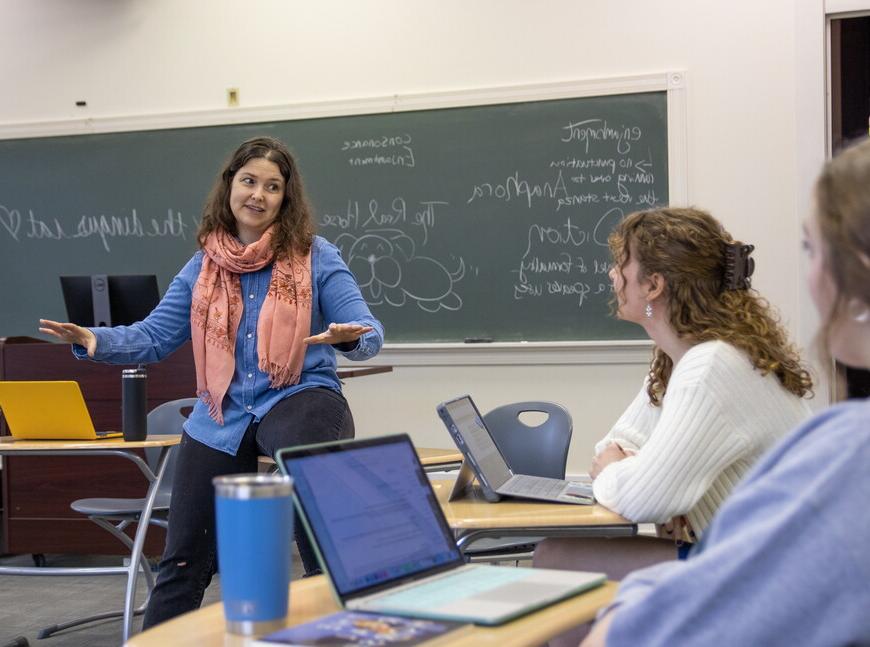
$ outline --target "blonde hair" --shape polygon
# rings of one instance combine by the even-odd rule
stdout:
[[[667,302],[670,323],[679,336],[697,343],[715,340],[724,341],[746,353],[755,368],[764,374],[773,373],[786,390],[801,397],[811,394],[812,380],[769,304],[753,289],[728,289],[726,282],[726,250],[737,241],[708,213],[694,208],[663,208],[629,214],[608,238],[614,260],[620,272],[633,256],[639,264],[639,281],[658,273],[665,279],[664,298]],[[664,395],[673,369],[673,361],[657,346],[650,364],[648,394],[652,403],[659,406]]]
[[[870,307],[870,139],[866,139],[848,148],[826,163],[816,183],[815,191],[818,223],[824,247],[824,263],[834,282],[837,292],[833,306],[821,326],[820,337],[826,349],[832,322],[844,312],[849,301],[854,299]]]

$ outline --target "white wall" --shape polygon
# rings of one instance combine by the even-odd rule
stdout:
[[[226,105],[226,88],[239,87],[242,107],[246,107],[638,74],[687,69],[689,200],[717,214],[735,236],[756,244],[756,286],[780,309],[789,328],[806,342],[807,302],[799,275],[799,223],[806,210],[803,203],[819,161],[818,134],[824,128],[817,77],[808,83],[803,74],[823,74],[823,52],[817,36],[823,25],[822,0],[734,0],[725,3],[690,0],[551,0],[542,3],[523,0],[375,0],[298,2],[287,0],[1,0],[0,5],[0,126],[87,117],[108,117],[216,109]],[[361,435],[408,430],[422,445],[448,445],[433,411],[436,402],[467,390],[474,394],[482,409],[521,398],[548,398],[567,404],[575,419],[575,440],[569,465],[571,472],[586,469],[594,439],[603,434],[638,388],[645,370],[643,363],[520,366],[399,367],[394,373],[349,381],[346,388]],[[803,149],[805,132],[812,145]],[[86,99],[87,109],[73,106]]]

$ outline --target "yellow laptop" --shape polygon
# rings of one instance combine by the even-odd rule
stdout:
[[[96,432],[78,383],[74,381],[0,381],[0,405],[10,433],[16,439],[39,440],[91,440],[121,437],[122,432]]]

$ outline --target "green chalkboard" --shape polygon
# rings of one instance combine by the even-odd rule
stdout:
[[[319,233],[339,246],[376,315],[385,323],[388,342],[435,342],[485,338],[498,341],[605,340],[643,337],[639,328],[611,319],[606,234],[625,213],[668,201],[667,94],[663,91],[493,105],[242,124],[0,141],[0,304],[0,336],[35,333],[37,317],[66,318],[57,276],[64,274],[157,274],[162,291],[195,249],[195,231],[202,203],[221,161],[244,139],[264,133],[284,140],[297,155],[317,216]]]

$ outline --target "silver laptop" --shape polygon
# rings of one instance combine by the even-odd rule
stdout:
[[[500,500],[502,496],[507,496],[573,504],[591,504],[595,502],[591,484],[530,475],[514,474],[498,448],[470,396],[466,395],[438,405],[437,411],[457,446],[463,454],[464,461],[450,500],[454,499],[473,474],[477,479],[485,498],[492,502]]]
[[[279,450],[276,458],[280,468],[294,479],[294,496],[298,511],[340,603],[348,609],[491,625],[498,624],[604,583],[604,573],[521,568],[466,564],[407,434],[370,439],[340,442]]]

